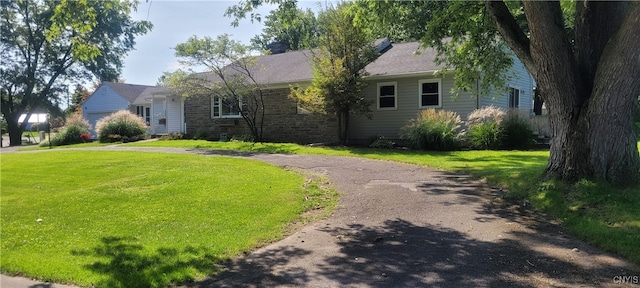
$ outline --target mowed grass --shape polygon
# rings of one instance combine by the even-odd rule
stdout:
[[[127,144],[137,146],[178,147],[208,149],[233,150],[267,153],[310,154],[361,157],[410,163],[470,174],[493,185],[498,185],[508,190],[507,198],[531,203],[540,211],[544,212],[558,220],[575,235],[606,250],[625,257],[640,265],[640,185],[619,189],[606,184],[586,180],[570,185],[557,181],[543,181],[540,177],[547,165],[549,152],[541,150],[527,151],[469,151],[439,152],[338,147],[312,147],[293,144],[273,143],[217,142],[190,140],[175,140]],[[640,141],[637,147],[640,151]]]
[[[336,194],[328,194],[317,185],[311,185],[299,174],[260,162],[222,157],[152,153],[100,151],[61,151],[3,154],[1,158],[1,181],[2,197],[0,202],[2,235],[0,242],[1,271],[7,274],[28,276],[47,281],[102,287],[155,287],[181,283],[216,273],[216,266],[236,255],[281,238],[292,222],[301,221],[301,213],[308,209],[322,209],[336,202]]]
[[[377,149],[346,147],[316,147],[287,143],[255,143],[234,141],[228,142],[214,142],[202,140],[168,140],[166,141],[136,142],[125,145],[129,146],[150,147],[163,147],[241,151],[261,153],[306,154],[337,156],[345,156],[394,161],[422,165],[452,171],[471,174],[479,178],[485,178],[493,184],[508,187],[515,193],[520,193],[530,188],[531,182],[536,179],[546,168],[549,152],[544,150],[530,151],[450,151],[452,152]]]

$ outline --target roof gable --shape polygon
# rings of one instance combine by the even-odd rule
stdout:
[[[121,96],[126,99],[131,103],[134,102],[137,97],[146,89],[154,86],[141,85],[133,84],[121,83],[107,82],[103,82],[103,84],[109,87]]]

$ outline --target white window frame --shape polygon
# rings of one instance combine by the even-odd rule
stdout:
[[[377,84],[377,93],[376,91],[377,97],[377,109],[380,110],[397,110],[398,106],[397,99],[398,89],[397,82],[383,82]],[[383,96],[380,94],[382,86],[393,86],[394,88],[394,93],[393,97],[394,101],[394,106],[392,107],[381,107],[380,104],[380,98]],[[387,95],[384,96],[387,97],[392,97],[388,95]]]
[[[429,79],[419,80],[418,83],[418,107],[422,109],[429,108],[441,108],[442,106],[442,83],[441,79],[437,78],[438,79]],[[438,105],[427,105],[423,106],[422,103],[423,90],[422,92],[424,82],[425,83],[438,83]]]
[[[520,103],[522,91],[520,89],[512,87],[508,87],[508,94],[507,107],[510,108],[515,108],[519,109],[520,107],[519,105]],[[518,99],[515,102],[514,99]]]
[[[210,105],[211,109],[211,118],[213,119],[226,118],[242,118],[242,111],[239,111],[238,114],[228,115],[222,115],[222,111],[220,109],[221,97],[216,96],[212,96],[214,97],[211,97]],[[239,104],[241,108],[242,106],[242,102],[240,100]],[[216,109],[218,109],[218,116],[214,115],[216,114]],[[216,106],[216,102],[218,103]]]

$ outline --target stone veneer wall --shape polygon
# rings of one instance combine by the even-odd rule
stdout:
[[[298,113],[296,102],[288,98],[289,88],[280,89],[271,89],[263,91],[265,102],[265,121],[263,129],[263,137],[266,142],[290,142],[303,144],[323,142],[338,142],[337,122],[335,117],[313,113],[305,114]],[[221,118],[211,119],[211,97],[203,97],[188,97],[185,102],[185,115],[187,134],[194,135],[201,133],[205,133],[213,139],[219,139],[222,132],[226,133],[229,139],[235,135],[251,134],[243,118]]]

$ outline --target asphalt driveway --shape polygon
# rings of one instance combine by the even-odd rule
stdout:
[[[221,155],[254,159],[289,168],[301,169],[326,175],[341,194],[340,205],[331,217],[306,226],[284,239],[225,264],[225,271],[218,275],[183,287],[479,287],[620,287],[635,285],[620,283],[624,276],[640,276],[640,268],[624,260],[606,253],[568,235],[557,225],[530,210],[525,204],[502,201],[503,192],[466,176],[413,165],[359,158],[305,155],[253,154],[218,151],[107,146],[95,149],[181,153],[196,153],[214,157]],[[45,286],[5,286],[8,277],[2,276],[2,287],[49,287]]]

